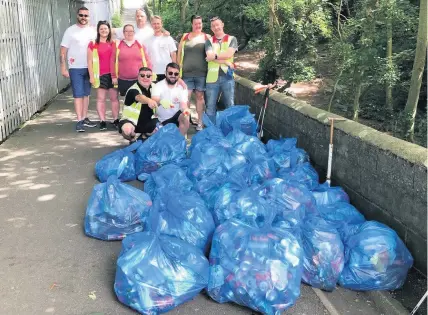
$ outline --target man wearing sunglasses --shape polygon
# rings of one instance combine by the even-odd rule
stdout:
[[[157,102],[158,106],[155,113],[159,122],[160,127],[170,123],[176,124],[183,135],[186,135],[187,131],[189,128],[189,112],[187,104],[188,102],[188,90],[178,83],[180,68],[178,64],[171,62],[166,66],[165,79],[157,83],[154,87],[152,93],[152,99]]]
[[[87,116],[89,103],[89,96],[91,91],[91,87],[88,69],[87,58],[87,48],[90,41],[95,40],[97,34],[96,30],[88,25],[89,17],[89,10],[85,7],[80,7],[77,13],[77,23],[69,27],[65,32],[61,43],[60,54],[61,72],[64,77],[70,78],[74,101],[74,105],[77,117],[76,132],[85,132],[84,127],[96,127],[96,124],[90,121]]]
[[[219,17],[215,17],[210,20],[211,24],[211,29],[214,35],[213,37],[207,40],[205,44],[206,56],[206,60],[208,63],[208,71],[206,79],[206,111],[207,115],[214,124],[216,120],[216,106],[220,93],[222,93],[222,99],[226,108],[234,105],[234,90],[235,86],[234,77],[234,67],[233,60],[235,52],[238,50],[238,46],[237,39],[233,36],[229,35],[224,32],[224,24]]]
[[[152,70],[146,66],[139,69],[138,79],[136,83],[129,88],[125,96],[124,106],[122,116],[118,126],[119,131],[123,136],[123,137],[131,142],[135,141],[136,134],[149,134],[153,132],[156,127],[157,120],[151,118],[154,113],[153,109],[157,107],[157,103],[149,97],[151,97],[153,84],[152,83]]]

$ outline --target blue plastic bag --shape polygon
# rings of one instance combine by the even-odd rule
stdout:
[[[302,224],[306,214],[316,214],[317,212],[315,201],[311,193],[304,185],[296,183],[288,183],[281,179],[277,178],[267,181],[258,188],[258,195],[265,199],[271,205],[271,211],[275,212],[276,216],[273,222],[273,226],[288,229],[298,227]]]
[[[246,222],[254,224],[261,224],[263,220],[270,215],[272,210],[266,200],[258,196],[256,191],[252,188],[241,186],[230,187],[227,183],[223,188],[225,193],[220,189],[219,197],[213,208],[213,215],[216,225],[217,226],[230,219],[235,218],[243,222]],[[232,189],[236,187],[236,191]],[[230,193],[226,195],[227,191]]]
[[[149,194],[153,201],[155,197],[156,197],[159,191],[172,190],[186,192],[190,191],[193,187],[193,183],[187,178],[186,174],[179,166],[172,164],[164,166],[155,172],[151,173],[150,175],[144,183],[144,191]]]
[[[131,181],[136,179],[135,163],[134,152],[139,148],[142,143],[141,141],[138,141],[125,148],[117,150],[113,152],[108,154],[98,161],[95,166],[95,172],[97,177],[100,182],[106,182],[110,175],[116,175],[119,165],[125,156],[128,157],[127,163],[119,178],[122,181]]]
[[[372,290],[395,290],[401,288],[405,281],[409,270],[413,264],[413,257],[395,231],[385,225],[375,221],[368,221],[361,225],[356,234],[349,237],[345,242],[345,266],[339,279],[339,284],[343,287],[353,290],[363,291]]]
[[[212,143],[224,145],[226,146],[230,144],[224,136],[220,129],[211,123],[210,119],[205,117],[204,122],[206,126],[203,130],[196,133],[192,138],[191,144],[189,148],[189,153],[193,152],[194,147],[200,143]]]
[[[317,206],[317,209],[321,217],[331,226],[337,229],[341,237],[342,241],[344,241],[351,235],[355,234],[358,229],[360,225],[366,221],[364,217],[355,207],[348,203],[344,202],[339,202],[333,204],[327,205]]]
[[[283,168],[293,168],[297,166],[298,165],[303,164],[309,162],[309,157],[307,153],[302,149],[296,148],[294,148],[290,150],[277,153],[271,154],[271,156],[275,163],[276,168],[279,170]]]
[[[338,231],[322,218],[314,216],[310,216],[305,222],[302,227],[302,244],[304,253],[303,264],[303,270],[302,281],[314,287],[328,291],[333,291],[344,266],[344,247]]]
[[[206,207],[204,202],[197,192],[193,191],[184,192],[177,190],[166,191],[159,192],[150,214],[150,222],[159,222],[148,226],[148,230],[155,231],[159,233],[176,237],[192,245],[205,250],[211,240],[215,227],[212,215]]]
[[[97,184],[94,188],[88,202],[85,219],[85,231],[86,235],[103,240],[121,240],[127,235],[142,231],[147,221],[152,202],[149,196],[144,192],[134,187],[121,182],[118,178],[127,163],[127,157],[126,156],[120,164],[116,176],[112,175],[109,177],[106,183]]]
[[[273,160],[269,158],[262,158],[246,164],[235,167],[230,170],[230,173],[237,173],[246,179],[248,185],[261,184],[265,181],[276,177],[277,174],[276,171]]]
[[[285,168],[292,168],[300,164],[304,163],[309,162],[309,157],[307,153],[302,149],[296,147],[297,142],[297,138],[282,138],[278,140],[269,140],[266,146],[268,152],[275,162],[275,164],[278,169]]]
[[[281,138],[278,140],[271,139],[267,142],[266,147],[268,152],[272,154],[276,153],[280,153],[285,151],[289,151],[292,149],[296,148],[297,143],[297,139],[295,138]]]
[[[244,134],[241,130],[235,129],[231,132],[230,132],[226,138],[236,150],[244,154],[249,161],[263,160],[267,158],[267,152],[265,146],[257,137],[251,136]]]
[[[220,224],[219,217],[222,217],[224,212],[228,209],[234,195],[244,189],[248,187],[245,179],[239,174],[235,172],[231,172],[220,184],[220,185],[213,190],[207,198],[206,202],[208,209],[212,212],[216,226]]]
[[[316,189],[319,185],[319,178],[318,174],[315,169],[311,166],[309,162],[305,162],[307,163],[299,164],[292,168],[282,168],[278,173],[278,177],[285,180],[287,182],[294,182],[302,184],[306,186],[310,190]]]
[[[231,219],[219,226],[214,234],[210,256],[210,271],[208,287],[208,293],[216,302],[223,303],[231,301],[265,314],[277,314],[292,306],[300,295],[300,286],[302,270],[302,250],[296,237],[291,232],[272,228],[267,224],[261,227],[247,224],[235,219]]]
[[[180,133],[178,128],[173,124],[167,124],[152,136],[145,141],[138,149],[135,155],[136,172],[140,179],[145,180],[149,174],[157,170],[161,167],[170,164],[180,164],[186,157],[186,142],[184,136]]]
[[[257,136],[257,124],[253,116],[249,110],[249,106],[245,105],[236,105],[231,107],[230,107],[223,111],[217,113],[216,120],[216,124],[221,130],[226,137],[233,129],[237,129],[248,135]]]
[[[246,164],[246,159],[244,155],[231,147],[227,148],[219,144],[207,143],[199,143],[193,150],[189,160],[187,176],[194,182],[200,180],[215,173],[225,174],[233,167]]]
[[[345,191],[340,187],[339,186],[333,187],[329,187],[328,183],[324,183],[313,189],[313,195],[316,201],[317,206],[318,205],[325,205],[334,204],[338,202],[345,202],[349,203],[349,197]]]
[[[207,285],[208,281],[209,267],[208,261],[201,250],[179,239],[165,235],[160,235],[150,232],[142,232],[128,236],[123,240],[121,253],[117,261],[117,267],[114,286],[114,290],[120,302],[134,309],[142,314],[156,314],[165,313],[197,296]]]
[[[228,177],[227,171],[219,173],[214,173],[201,179],[194,184],[194,190],[198,192],[200,195],[206,202],[209,209],[212,209],[212,205],[208,202],[212,197],[220,188],[226,181]]]

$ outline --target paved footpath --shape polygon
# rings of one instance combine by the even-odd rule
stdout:
[[[94,163],[106,154],[127,144],[111,126],[109,131],[100,132],[97,127],[79,134],[74,131],[75,120],[71,93],[67,91],[56,98],[44,112],[16,132],[0,146],[0,253],[0,315],[54,314],[69,315],[92,315],[137,314],[117,301],[113,289],[116,261],[120,248],[120,242],[105,242],[86,237],[83,231],[83,222],[87,202],[92,189],[97,182],[94,175]],[[252,314],[251,310],[231,304],[217,304],[201,293],[196,299],[174,310],[169,314]],[[310,287],[302,285],[302,296],[288,314],[324,315],[329,313],[322,302]],[[363,307],[344,302],[343,314],[378,314],[365,302]],[[92,97],[89,118],[96,120],[95,98]]]

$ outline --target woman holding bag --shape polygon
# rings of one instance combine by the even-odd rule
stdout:
[[[88,69],[92,86],[97,89],[97,110],[100,120],[100,130],[107,130],[106,117],[106,99],[108,93],[110,101],[113,119],[113,124],[117,127],[119,112],[119,102],[117,89],[114,88],[111,73],[111,57],[113,49],[113,43],[111,39],[111,29],[109,23],[106,21],[99,21],[97,25],[97,35],[96,40],[90,42],[88,46],[87,57],[88,65]]]

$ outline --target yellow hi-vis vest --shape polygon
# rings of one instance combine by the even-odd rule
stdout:
[[[124,106],[122,114],[122,120],[128,120],[132,122],[133,124],[137,125],[142,105],[140,102],[134,101],[134,103],[128,106],[126,105]],[[140,94],[144,95],[137,83],[135,83],[130,87],[126,93],[125,98],[126,100],[126,96],[130,89],[136,89]],[[153,83],[151,86],[152,90],[153,88]]]
[[[220,64],[213,61],[209,61],[211,62],[208,62],[208,71],[206,79],[206,83],[213,83],[217,82],[219,75],[220,68],[225,72],[223,73],[227,73],[228,69],[228,66],[224,64]],[[210,39],[214,53],[218,55],[223,52],[227,51],[229,47],[232,37],[226,34],[223,38],[221,45],[218,42],[218,41],[214,35],[211,39]],[[226,60],[233,63],[234,58],[233,57],[233,56],[230,58]]]
[[[181,57],[179,62],[180,68],[180,77],[182,77],[183,66],[184,58],[184,50],[185,42],[189,40],[189,37],[190,33],[184,33],[180,42],[181,46]],[[209,38],[207,34],[203,32],[201,33],[205,36],[205,40],[208,40]]]
[[[122,41],[116,41],[116,47],[115,66],[115,70],[116,78],[120,77],[119,76],[119,60],[120,48],[119,50],[120,42]],[[144,50],[143,46],[136,40],[135,41],[135,42],[139,48],[141,53],[142,59],[142,67],[147,67],[148,65]],[[156,79],[156,75],[154,74],[152,74],[152,81],[155,81]],[[113,87],[117,88],[117,84]]]
[[[94,79],[93,88],[98,88],[100,85],[100,67],[98,49],[98,45],[95,40],[93,41],[92,42],[93,46],[92,53],[92,57],[93,63],[92,61]]]

